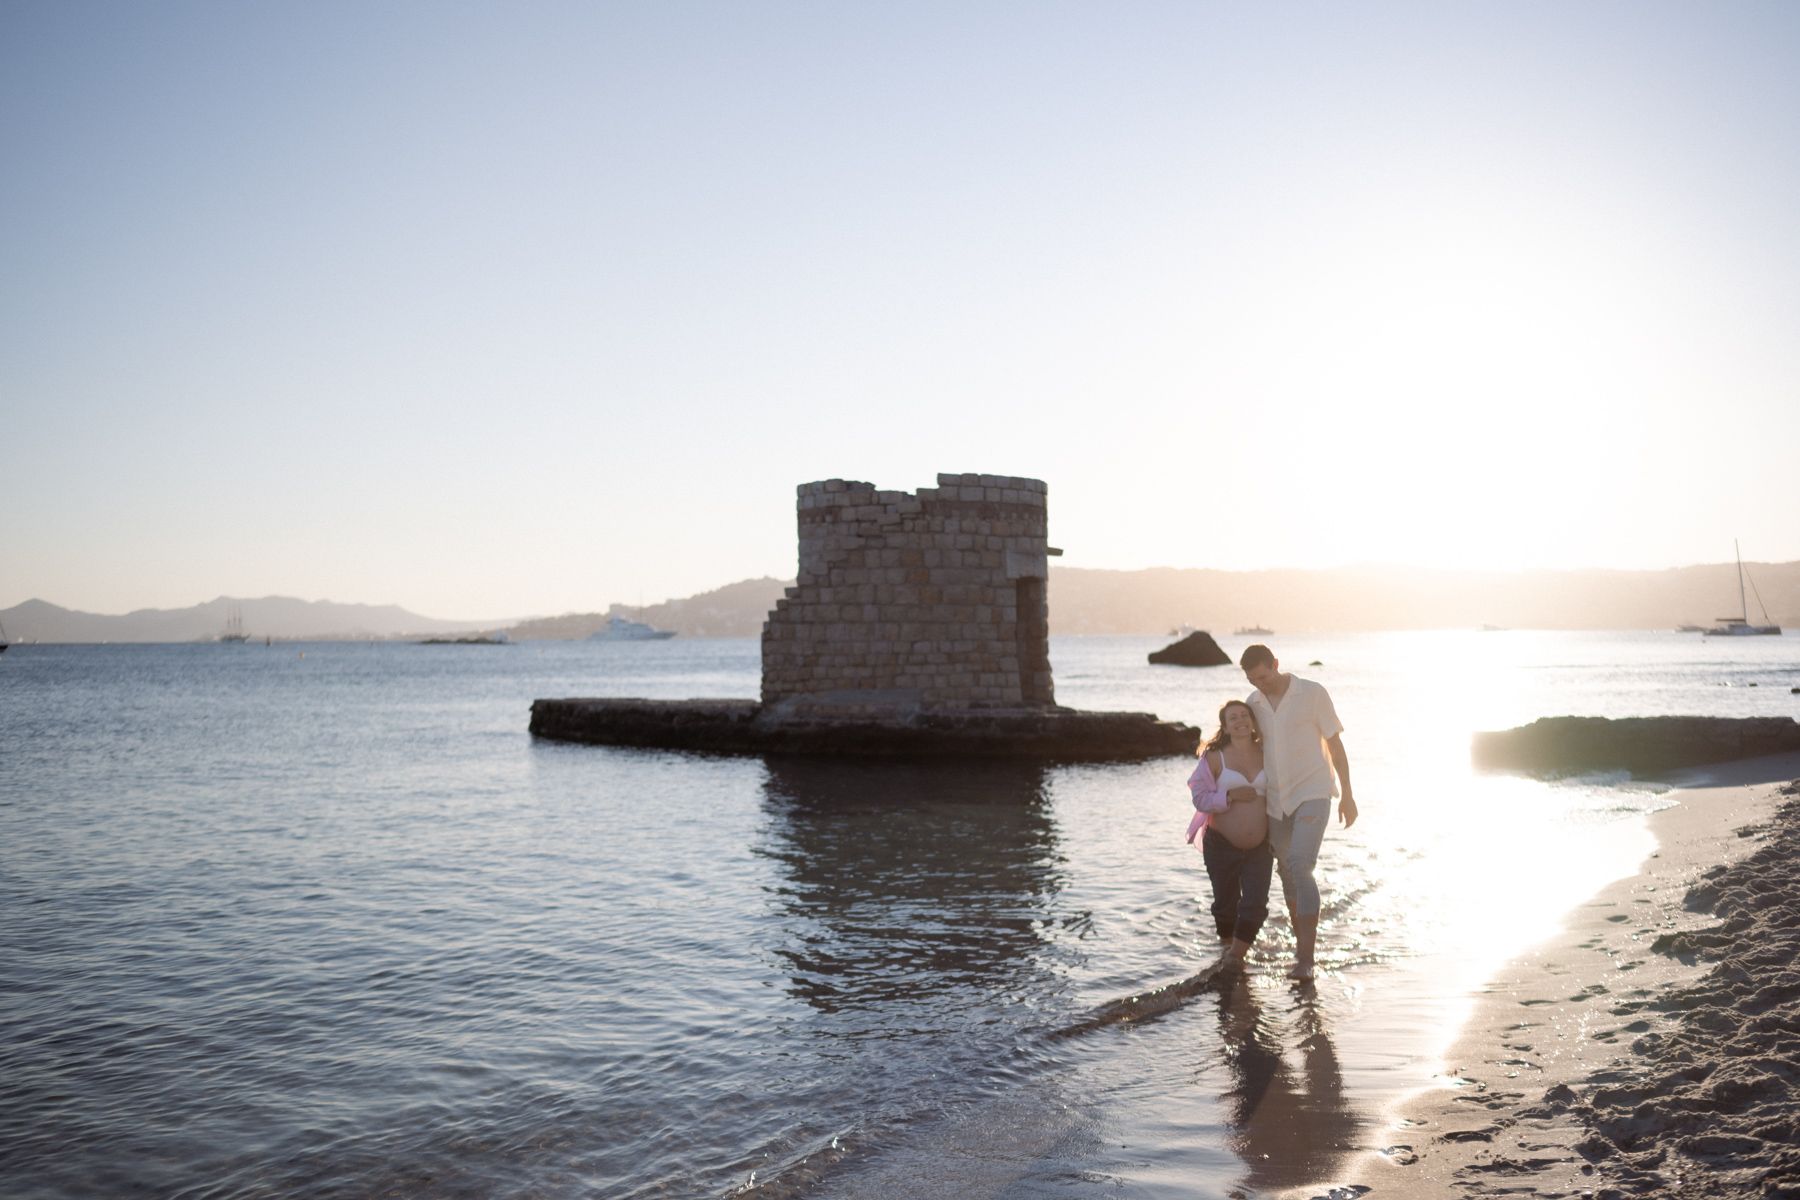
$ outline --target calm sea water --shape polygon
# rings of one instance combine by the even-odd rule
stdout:
[[[1363,820],[1325,843],[1323,977],[1310,992],[1286,983],[1287,922],[1274,917],[1249,977],[1152,1021],[1052,1042],[1042,1036],[1098,1004],[1191,974],[1213,956],[1200,857],[1184,843],[1187,765],[934,767],[724,758],[535,743],[524,732],[532,698],[563,695],[748,696],[757,692],[754,640],[522,645],[23,646],[0,657],[0,1174],[7,1197],[146,1196],[1259,1196],[1328,1186],[1346,1151],[1375,1144],[1386,1107],[1427,1080],[1472,987],[1651,848],[1641,815],[1667,802],[1662,787],[1615,778],[1542,783],[1468,770],[1468,733],[1555,714],[1800,714],[1800,638],[1726,641],[1679,635],[1495,633],[1277,637],[1284,666],[1327,683],[1343,718]],[[1067,638],[1052,644],[1059,702],[1146,710],[1204,725],[1245,686],[1236,671],[1148,667],[1159,638]]]

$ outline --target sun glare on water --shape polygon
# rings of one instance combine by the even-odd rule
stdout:
[[[1368,758],[1368,771],[1353,775],[1371,813],[1362,831],[1366,846],[1383,858],[1398,858],[1385,873],[1382,903],[1392,909],[1386,918],[1404,924],[1409,952],[1473,986],[1506,960],[1554,931],[1560,916],[1606,881],[1631,873],[1652,848],[1651,835],[1628,815],[1660,805],[1656,788],[1621,791],[1615,778],[1542,782],[1522,775],[1475,772],[1468,755],[1472,731],[1517,726],[1554,704],[1536,685],[1534,664],[1552,658],[1554,634],[1456,632],[1392,638],[1387,660],[1392,672],[1418,682],[1410,687],[1384,689],[1389,696],[1408,696],[1405,712],[1394,712]]]

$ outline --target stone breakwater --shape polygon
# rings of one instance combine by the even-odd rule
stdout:
[[[1192,753],[1200,730],[1142,713],[1082,712],[1056,706],[1048,649],[1047,560],[1062,552],[1047,545],[1047,486],[1039,479],[966,473],[937,475],[938,486],[911,494],[838,478],[803,484],[797,490],[799,563],[795,586],[777,602],[763,630],[761,700],[550,699],[534,701],[529,730],[538,737],[579,742],[746,754],[775,753],[916,758],[1000,758],[1082,762],[1128,760]]]
[[[1073,762],[1124,761],[1194,753],[1200,730],[1143,713],[1080,711],[1062,708],[1033,709],[897,710],[887,704],[764,705],[752,700],[657,700],[614,698],[537,699],[531,708],[530,733],[550,740],[735,754],[792,753],[815,755],[921,758],[999,758]]]
[[[1572,1116],[1590,1131],[1575,1149],[1598,1169],[1597,1200],[1635,1195],[1800,1197],[1800,871],[1800,798],[1784,802],[1758,850],[1736,864],[1712,869],[1686,894],[1686,908],[1720,918],[1712,928],[1662,935],[1653,946],[1663,953],[1714,965],[1698,982],[1647,1004],[1678,1019],[1673,1030],[1646,1033],[1632,1044],[1633,1057],[1580,1092],[1564,1085],[1549,1090],[1539,1112]],[[1784,795],[1800,797],[1800,780],[1785,786]]]
[[[1672,716],[1616,719],[1566,716],[1541,719],[1513,730],[1475,733],[1471,753],[1477,767],[1543,772],[1623,769],[1641,775],[1749,758],[1800,751],[1800,724],[1790,718],[1731,718]]]

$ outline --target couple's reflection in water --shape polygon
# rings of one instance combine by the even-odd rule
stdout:
[[[1266,994],[1273,1003],[1265,1008],[1263,988],[1240,971],[1221,977],[1216,1001],[1221,1044],[1230,1075],[1230,1087],[1224,1094],[1231,1148],[1247,1165],[1243,1186],[1231,1196],[1254,1197],[1327,1181],[1357,1147],[1362,1122],[1348,1103],[1336,1051],[1311,984],[1288,986]],[[1202,1062],[1203,1074],[1213,1074],[1213,1063]]]
[[[915,1195],[1012,1195],[1017,1188],[1064,1194],[1052,1180],[1112,1169],[1111,1152],[1100,1137],[1115,1081],[1066,1090],[1095,1066],[1090,1053],[1121,1028],[1080,1034],[1080,1064],[1041,1041],[1045,1023],[1066,1007],[1091,915],[1072,910],[1059,898],[1067,881],[1061,834],[1051,812],[1044,767],[1007,763],[940,765],[770,758],[763,793],[766,824],[756,852],[777,865],[768,885],[772,935],[765,945],[788,992],[813,1015],[791,1030],[810,1049],[790,1048],[826,1071],[858,1128],[895,1120],[912,1131],[882,1126],[883,1152],[846,1166],[865,1187],[840,1178],[844,1195],[866,1194],[890,1173],[911,1174]],[[1345,1096],[1335,1049],[1313,992],[1239,974],[1214,981],[1174,1010],[1146,1024],[1180,1037],[1196,1091],[1221,1103],[1229,1147],[1246,1165],[1234,1188],[1217,1178],[1193,1180],[1201,1190],[1255,1198],[1327,1179],[1353,1149],[1359,1123]],[[1182,1105],[1179,1066],[1165,1102]],[[910,1092],[917,1103],[874,1103]],[[848,1053],[847,1042],[880,1050]],[[1208,1032],[1193,1038],[1196,1018]]]

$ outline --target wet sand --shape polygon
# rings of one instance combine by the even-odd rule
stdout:
[[[1650,817],[1659,847],[1635,876],[1616,882],[1571,913],[1562,932],[1508,965],[1484,988],[1445,1062],[1439,1086],[1404,1101],[1381,1138],[1383,1149],[1349,1166],[1353,1186],[1332,1193],[1382,1200],[1450,1196],[1621,1197],[1638,1195],[1800,1197],[1800,754],[1729,764],[1678,778],[1677,805]]]

